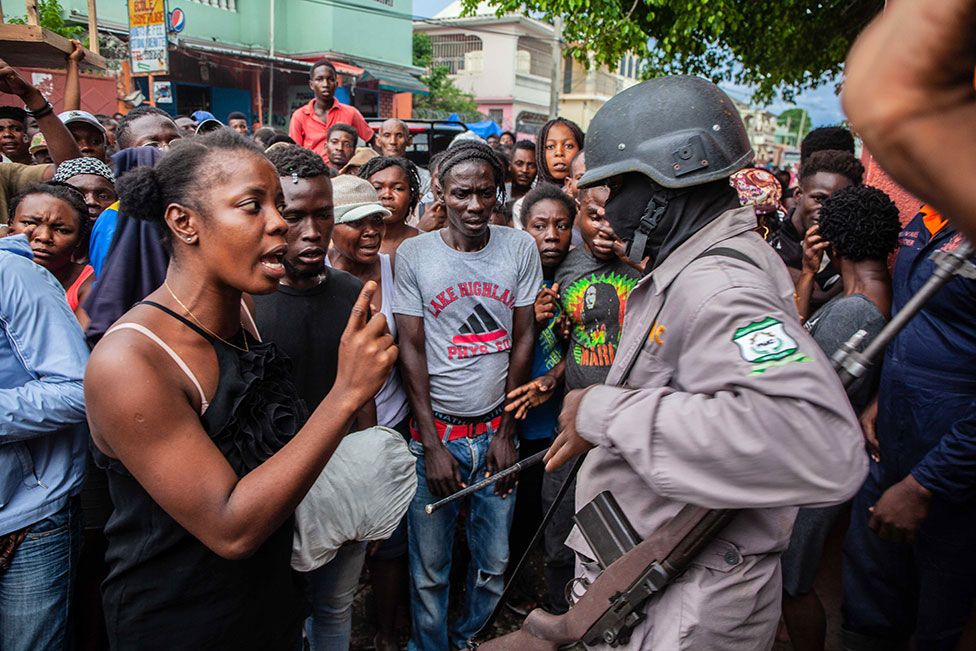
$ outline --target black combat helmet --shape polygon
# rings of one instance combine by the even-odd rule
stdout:
[[[681,75],[650,79],[613,96],[596,114],[588,128],[585,149],[587,170],[579,182],[579,188],[599,185],[611,177],[630,172],[642,173],[664,188],[686,188],[725,178],[749,164],[755,158],[742,119],[730,98],[714,84],[702,78]]]

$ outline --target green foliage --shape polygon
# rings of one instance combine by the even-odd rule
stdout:
[[[420,81],[428,87],[429,95],[425,96],[421,95],[417,97],[415,104],[418,108],[429,109],[446,113],[477,113],[477,106],[473,95],[464,92],[455,86],[449,75],[449,69],[443,66],[437,66],[432,69],[429,74],[420,77]]]
[[[431,38],[428,34],[420,32],[413,32],[413,65],[429,69],[431,65],[433,57],[433,51]]]
[[[64,10],[58,0],[39,0],[37,5],[40,26],[69,39],[78,39],[87,42],[87,30],[81,26],[67,25],[63,18]],[[22,18],[13,18],[6,21],[13,24],[27,24],[26,16]]]
[[[420,77],[420,81],[428,87],[429,95],[417,95],[415,99],[415,107],[419,109],[433,113],[442,113],[449,114],[455,112],[473,114],[477,114],[477,106],[473,95],[464,92],[455,86],[447,68],[443,66],[432,66],[432,45],[429,35],[421,33],[413,33],[413,61],[414,65],[426,68],[428,73]]]
[[[788,109],[780,113],[777,117],[777,124],[795,136],[798,134],[798,139],[802,140],[813,128],[811,117],[805,109],[796,107]]]
[[[500,15],[509,12],[529,14],[551,22],[556,15],[565,16],[563,37],[568,53],[585,63],[588,51],[594,53],[596,62],[614,69],[622,55],[631,52],[645,59],[645,77],[683,73],[755,87],[755,102],[765,103],[778,96],[790,102],[797,92],[832,82],[841,70],[844,58],[858,33],[882,8],[885,0],[489,0]],[[464,0],[466,16],[473,13],[479,0]]]

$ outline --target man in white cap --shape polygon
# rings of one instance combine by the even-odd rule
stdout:
[[[83,157],[91,157],[108,163],[107,150],[108,143],[105,129],[95,116],[88,112],[79,110],[70,110],[59,113],[59,118],[65,125],[77,143]]]

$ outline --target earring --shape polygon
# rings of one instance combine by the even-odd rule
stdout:
[[[195,238],[193,236],[187,235],[182,238],[188,243],[192,243],[193,242]]]

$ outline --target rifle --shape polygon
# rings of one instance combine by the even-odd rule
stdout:
[[[735,516],[736,510],[711,510],[687,504],[682,510],[645,540],[632,547],[629,539],[632,529],[621,515],[599,506],[593,521],[606,520],[597,535],[603,537],[604,546],[614,558],[567,613],[556,616],[539,609],[531,612],[517,631],[482,643],[468,641],[468,648],[483,651],[556,651],[562,645],[583,641],[587,644],[605,643],[613,646],[626,643],[633,628],[644,619],[643,606],[650,597],[662,590],[685,570],[691,562]],[[931,255],[937,266],[932,276],[861,353],[857,351],[867,333],[859,330],[833,355],[832,362],[848,392],[903,327],[921,310],[925,303],[956,275],[976,279],[976,266],[969,259],[975,249],[967,240],[953,251],[938,251]],[[479,635],[494,621],[494,612]]]
[[[555,651],[561,645],[583,641],[588,644],[604,643],[614,645],[627,642],[630,632],[644,617],[642,610],[645,601],[676,579],[738,512],[731,510],[712,510],[687,504],[676,515],[647,538],[608,566],[595,580],[566,615],[553,615],[539,608],[532,611],[517,631],[480,644],[469,642],[469,648],[481,651]],[[630,586],[621,592],[621,586]]]

